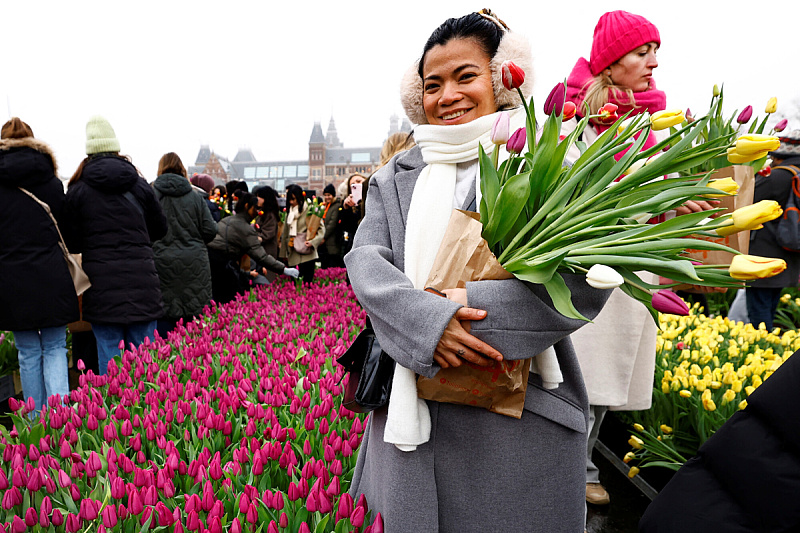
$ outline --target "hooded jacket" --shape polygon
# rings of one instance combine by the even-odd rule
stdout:
[[[217,233],[217,227],[203,197],[185,177],[175,174],[163,174],[156,179],[153,185],[156,196],[166,217],[168,230],[165,236],[152,245],[166,317],[172,319],[198,315],[211,299],[211,276],[206,243],[211,241]]]
[[[66,216],[70,250],[83,253],[83,267],[93,285],[83,296],[83,318],[91,323],[112,324],[125,324],[151,321],[163,316],[163,309],[159,281],[154,262],[151,243],[164,237],[167,232],[166,219],[152,189],[129,161],[113,154],[101,154],[91,158],[85,165],[80,179],[70,185],[66,197]]]
[[[22,139],[0,139],[0,215],[0,304],[0,330],[20,331],[61,326],[79,319],[78,300],[60,245],[58,233],[51,219],[43,208],[18,189],[23,187],[49,206],[61,228],[63,220],[64,187],[56,175],[56,164],[54,156],[46,144],[30,137]]]

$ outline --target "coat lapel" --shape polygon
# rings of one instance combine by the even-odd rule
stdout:
[[[399,171],[395,175],[395,183],[404,229],[406,224],[408,213],[416,182],[425,164],[422,158],[420,147],[416,147],[399,157],[396,163]]]

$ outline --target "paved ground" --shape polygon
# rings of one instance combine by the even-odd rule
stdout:
[[[611,503],[606,506],[597,506],[589,505],[587,519],[587,533],[636,533],[638,522],[650,502],[648,498],[596,450],[593,457],[593,462],[599,467],[601,483],[605,486],[611,497]]]

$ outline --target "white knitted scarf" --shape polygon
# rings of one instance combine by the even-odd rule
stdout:
[[[456,184],[457,164],[478,159],[478,144],[489,156],[494,148],[491,138],[492,127],[497,117],[496,113],[480,117],[466,124],[450,126],[430,125],[417,126],[414,133],[415,141],[421,148],[423,159],[426,164],[416,182],[407,218],[405,244],[405,273],[416,289],[424,289],[428,277],[451,215]],[[401,451],[414,451],[417,446],[429,441],[431,425],[427,404],[417,396],[416,377],[414,371],[396,364],[384,435],[385,442],[394,443]],[[525,125],[525,112],[521,108],[510,111],[512,131]],[[475,177],[476,205],[480,207],[480,170]],[[500,153],[508,156],[504,149]]]

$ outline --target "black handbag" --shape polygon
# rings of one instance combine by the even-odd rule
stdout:
[[[361,413],[366,413],[387,405],[390,395],[395,362],[390,356],[383,351],[368,318],[366,325],[343,355],[337,358],[337,362],[350,374],[348,384],[344,392],[343,406],[354,412]]]

